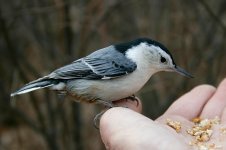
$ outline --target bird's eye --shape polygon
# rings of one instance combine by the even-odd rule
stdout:
[[[161,56],[161,60],[160,58],[161,63],[165,63],[166,62],[166,58],[165,58]]]

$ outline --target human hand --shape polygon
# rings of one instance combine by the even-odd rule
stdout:
[[[226,135],[221,135],[220,131],[220,127],[226,127],[226,78],[221,83],[217,89],[212,86],[208,85],[201,85],[196,87],[189,92],[184,95],[174,102],[164,114],[154,121],[138,113],[141,111],[141,105],[138,105],[138,107],[130,101],[120,102],[119,106],[120,105],[126,106],[134,110],[131,110],[126,108],[118,107],[110,109],[103,115],[100,121],[100,131],[102,139],[107,149],[128,150],[150,149],[161,150],[170,149],[168,150],[183,149],[193,149],[194,147],[190,146],[189,143],[193,137],[185,132],[187,129],[192,127],[194,124],[191,120],[196,117],[200,116],[202,118],[213,118],[216,116],[220,116],[221,124],[213,128],[213,135],[208,143],[216,143],[220,144],[220,149],[226,149]],[[176,121],[181,122],[182,126],[181,132],[178,133],[173,129],[166,124],[166,120],[169,118]]]

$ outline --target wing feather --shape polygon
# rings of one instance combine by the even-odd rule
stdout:
[[[115,57],[110,56],[109,54],[105,55],[104,56],[102,52],[100,57],[97,55],[92,55],[85,57],[73,62],[70,64],[60,68],[56,70],[49,75],[50,78],[57,79],[67,79],[65,80],[72,79],[109,79],[119,77],[128,74],[132,72],[137,68],[136,64],[132,61],[128,59],[122,54],[118,52],[114,52],[116,53]]]

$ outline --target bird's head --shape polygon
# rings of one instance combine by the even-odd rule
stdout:
[[[172,56],[168,49],[165,46],[158,42],[147,38],[140,38],[133,41],[116,45],[116,49],[117,49],[122,52],[129,58],[137,64],[138,69],[144,69],[149,68],[151,69],[153,73],[161,71],[173,71],[178,73],[184,76],[191,78],[193,77],[192,75],[180,67],[176,65]]]

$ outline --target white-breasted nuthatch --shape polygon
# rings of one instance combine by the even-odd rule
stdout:
[[[129,42],[112,45],[94,52],[87,56],[77,60],[68,65],[62,67],[54,71],[48,75],[31,82],[27,84],[15,92],[10,95],[13,96],[22,94],[43,88],[50,87],[56,90],[64,91],[68,94],[74,96],[76,101],[80,101],[101,103],[112,108],[112,102],[121,99],[129,97],[139,91],[154,73],[161,71],[174,71],[188,77],[193,77],[189,73],[176,65],[172,56],[165,46],[158,42],[147,38],[140,38]]]

